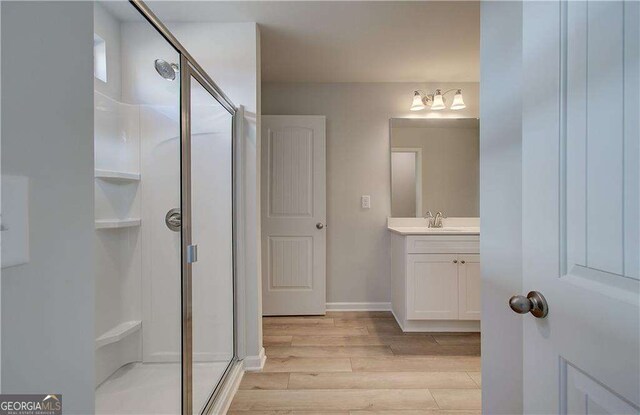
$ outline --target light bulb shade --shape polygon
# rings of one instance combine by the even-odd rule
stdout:
[[[444,102],[443,97],[440,90],[437,90],[433,97],[433,101],[431,107],[432,110],[441,110],[446,108]]]
[[[423,110],[425,107],[422,97],[418,91],[415,91],[414,94],[412,104],[410,108],[411,111],[416,111]]]
[[[455,95],[452,104],[450,108],[453,110],[458,110],[466,108],[461,91],[462,90],[458,90]]]

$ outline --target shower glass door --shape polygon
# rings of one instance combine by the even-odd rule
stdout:
[[[232,144],[233,116],[212,94],[213,90],[191,67],[189,81],[190,108],[189,133],[191,226],[191,247],[187,253],[187,260],[195,260],[191,265],[191,343],[192,413],[201,413],[208,405],[215,389],[223,378],[234,357],[234,277]],[[194,256],[197,249],[197,261]]]

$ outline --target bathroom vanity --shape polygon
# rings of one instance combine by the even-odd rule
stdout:
[[[479,121],[475,119],[398,119],[390,119],[391,216],[388,220],[388,228],[391,235],[392,275],[392,311],[404,332],[480,331],[480,323],[479,188]]]
[[[416,218],[388,218],[388,229],[391,233],[392,277],[392,312],[404,332],[432,331],[436,332],[459,331],[480,331],[480,289],[479,218],[456,218],[444,219],[441,228],[428,228],[428,219]]]

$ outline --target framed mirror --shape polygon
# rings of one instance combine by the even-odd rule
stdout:
[[[440,212],[449,217],[479,217],[479,120],[475,118],[451,119],[426,119],[392,118],[390,123],[391,193],[391,217],[422,217],[430,210],[433,214]]]

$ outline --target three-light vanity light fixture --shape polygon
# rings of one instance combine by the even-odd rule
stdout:
[[[431,110],[442,110],[446,108],[445,101],[445,96],[447,93],[455,91],[454,97],[450,107],[451,110],[458,110],[466,108],[463,98],[461,89],[451,89],[444,92],[440,89],[436,89],[433,94],[428,94],[421,90],[415,90],[412,103],[410,110],[415,111],[424,110],[427,106],[431,106]]]

